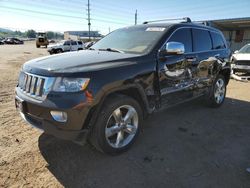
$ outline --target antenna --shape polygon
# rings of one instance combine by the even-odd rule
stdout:
[[[185,17],[183,18],[174,18],[164,19],[158,20],[146,21],[142,23],[145,24],[158,22],[173,21],[179,20],[183,20],[187,23],[191,23],[192,22],[190,18],[189,17]]]

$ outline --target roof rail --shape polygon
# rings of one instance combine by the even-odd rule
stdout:
[[[194,21],[194,23],[201,24],[207,26],[211,26],[211,22],[209,21]]]
[[[183,18],[174,18],[170,19],[172,18],[168,19],[157,20],[147,21],[143,22],[143,24],[145,24],[157,22],[173,21],[178,20],[184,20],[185,23],[189,23],[192,22],[190,18],[189,17],[185,17]]]

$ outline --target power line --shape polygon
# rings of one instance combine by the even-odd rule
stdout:
[[[82,15],[82,10],[78,9],[79,7],[78,5],[77,9],[71,9],[71,7],[67,7],[67,9],[60,7],[49,6],[46,4],[42,4],[38,2],[31,1],[29,4],[34,6],[30,8],[38,8],[36,7],[43,8],[47,8],[45,9],[50,11],[48,12],[62,11],[73,14],[75,14],[74,16],[78,14],[78,15]],[[111,18],[109,16],[109,18],[106,16],[113,12],[113,11],[106,9],[101,9],[99,10],[97,6],[97,10],[96,8],[93,9],[92,7],[91,12],[93,12],[93,10],[96,14],[97,15],[101,17],[104,16],[108,19],[113,19],[113,17]],[[121,15],[123,16],[117,16],[121,18],[118,19],[121,20],[122,20],[126,22],[126,21],[130,22],[129,18],[127,16],[129,15],[126,13],[124,13],[120,11],[119,12],[115,12],[115,14]],[[13,2],[19,6],[19,5],[23,5],[23,4],[17,1],[12,1],[13,4]],[[117,17],[116,15],[113,14],[113,16]],[[2,0],[5,1],[7,0]],[[96,10],[96,12],[94,11]],[[125,20],[124,19],[125,17]]]
[[[42,3],[42,4],[37,1],[30,1],[28,6],[33,5],[34,8],[46,8],[46,10],[50,9],[51,10],[63,11],[75,13],[79,13],[81,12],[82,14],[82,11],[79,6],[75,7],[71,5],[66,8],[59,6],[52,6],[55,4],[46,4]],[[22,7],[23,3],[17,1],[13,1],[9,2],[8,0],[2,0],[3,2],[6,1],[5,2],[17,4],[18,6],[21,5]]]
[[[127,4],[127,3],[123,5],[123,4],[118,1],[114,1],[111,3],[112,2],[99,3],[95,1],[91,4],[94,6],[100,7],[109,8],[116,10],[120,10],[119,11],[121,10],[125,12],[130,13],[130,14],[133,13],[133,9],[135,9],[130,5],[132,4]],[[113,2],[118,2],[118,4],[114,4]],[[124,2],[126,2],[125,0]]]
[[[0,6],[0,8],[2,8],[10,10],[15,10],[25,12],[27,12],[25,13],[29,12],[37,14],[48,15],[54,16],[61,17],[71,18],[78,19],[82,20],[83,18],[84,17],[77,16],[63,15],[61,14],[51,13],[39,11],[35,11],[28,9],[17,8],[5,6]],[[94,18],[90,20],[102,21],[101,22],[111,23],[123,25],[127,25],[127,23],[123,22],[118,22],[104,19]]]
[[[73,25],[77,25],[75,24],[79,25],[79,22],[70,21],[60,20],[54,18],[50,18],[50,22],[51,20],[53,21],[71,24]],[[28,17],[29,17],[31,16],[24,13],[18,12],[17,12],[10,10],[6,11],[8,10],[2,9],[3,12],[13,12],[20,15]],[[45,19],[42,17],[38,17],[40,16],[33,15],[33,17],[43,20]],[[23,30],[26,30],[22,28],[20,28]],[[33,28],[29,28],[27,29],[31,29]],[[61,29],[60,33],[62,31]],[[1,6],[0,9],[1,11]]]
[[[109,23],[112,23],[120,25],[128,25],[128,23],[121,22],[111,21],[105,19],[101,19],[97,18],[98,19],[95,18],[90,19],[93,20]]]
[[[5,6],[0,6],[0,8],[3,8],[11,10],[23,11],[25,12],[27,11],[33,13],[47,15],[55,16],[60,17],[74,18],[78,19],[82,19],[82,17],[77,16],[73,16],[60,14],[52,13],[37,11],[35,11],[28,9],[17,8]]]

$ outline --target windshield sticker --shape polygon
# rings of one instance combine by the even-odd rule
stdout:
[[[165,30],[165,28],[159,27],[150,27],[145,30],[147,31],[154,31],[161,32]]]

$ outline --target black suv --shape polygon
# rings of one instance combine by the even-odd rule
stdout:
[[[230,51],[222,34],[219,30],[200,24],[189,22],[181,23],[150,23],[118,29],[100,40],[87,50],[72,52],[44,57],[32,60],[24,64],[20,73],[19,80],[16,90],[15,104],[21,115],[27,122],[36,127],[43,130],[47,133],[63,139],[67,139],[82,144],[88,140],[100,151],[111,154],[116,154],[126,150],[133,144],[142,127],[142,121],[148,114],[181,102],[203,96],[211,107],[218,107],[224,102],[227,86],[230,76],[230,66],[229,61]]]

